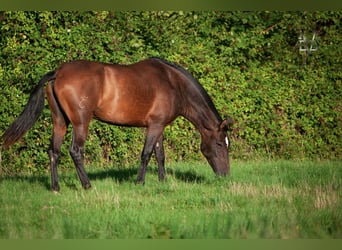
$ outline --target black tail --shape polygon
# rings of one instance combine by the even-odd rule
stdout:
[[[43,89],[45,83],[55,78],[55,71],[51,71],[43,76],[36,87],[33,90],[31,94],[28,102],[23,111],[20,115],[9,127],[2,136],[1,139],[3,142],[3,147],[6,149],[20,139],[34,124],[38,119],[44,107],[44,102],[45,96],[44,87]]]

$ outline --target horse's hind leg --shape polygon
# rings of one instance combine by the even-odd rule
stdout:
[[[58,162],[60,155],[60,149],[64,139],[64,136],[66,132],[67,128],[66,124],[63,125],[61,124],[54,123],[53,134],[49,151],[50,162],[51,174],[51,180],[52,190],[58,192],[60,188],[59,186],[58,179],[58,174],[57,170]]]
[[[58,160],[60,156],[60,149],[64,139],[67,129],[69,122],[61,111],[53,93],[52,85],[48,83],[46,93],[47,91],[47,97],[51,112],[53,123],[53,133],[50,146],[49,151],[51,174],[51,180],[52,190],[58,192],[60,188],[58,181],[58,171],[57,173]]]
[[[165,156],[163,144],[163,135],[161,135],[157,141],[154,148],[155,153],[158,165],[158,173],[159,181],[163,181],[165,178],[165,165],[164,167],[165,161]]]
[[[83,124],[78,126],[73,126],[73,134],[72,145],[70,149],[70,154],[74,162],[79,178],[84,189],[87,189],[91,187],[90,181],[84,168],[84,146],[85,142],[88,132],[88,125]]]

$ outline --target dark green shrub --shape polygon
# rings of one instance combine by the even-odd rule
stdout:
[[[340,98],[342,94],[341,73],[341,12],[173,12],[169,11],[147,12],[23,12],[0,12],[0,76],[1,80],[0,129],[1,134],[22,110],[30,92],[42,75],[67,61],[81,59],[120,63],[132,63],[151,56],[159,56],[175,62],[186,68],[201,82],[212,98],[222,116],[231,115],[236,121],[231,132],[231,157],[242,159],[252,159],[257,157],[299,159],[303,158],[320,159],[341,159],[341,105]],[[118,166],[125,166],[138,163],[144,139],[144,129],[115,127],[93,121],[86,146],[86,162],[104,162]],[[8,151],[1,151],[1,168],[7,171],[6,166],[10,163],[18,168],[10,171],[42,171],[48,168],[48,157],[46,153],[50,140],[52,125],[49,111],[47,106],[40,119],[26,136]],[[200,137],[195,128],[183,118],[179,118],[165,132],[165,145],[168,161],[203,159],[199,149]],[[298,52],[298,36],[301,28],[309,37],[314,31],[318,31],[319,50],[308,55]],[[68,151],[71,139],[69,134],[63,147],[62,167],[72,166]]]

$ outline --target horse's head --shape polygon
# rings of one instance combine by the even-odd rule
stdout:
[[[227,131],[232,122],[231,118],[228,118],[224,120],[219,124],[218,128],[212,131],[208,131],[202,134],[201,150],[204,155],[208,161],[214,172],[218,175],[228,175],[230,171],[229,152],[229,141]]]

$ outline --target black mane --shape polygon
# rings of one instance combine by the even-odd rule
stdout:
[[[192,76],[186,69],[179,65],[175,63],[168,61],[165,59],[157,57],[152,57],[149,59],[155,59],[176,69],[182,73],[189,81],[192,85],[198,92],[207,104],[214,114],[219,122],[223,121],[217,110],[211,98],[203,87],[199,82],[199,81]]]

